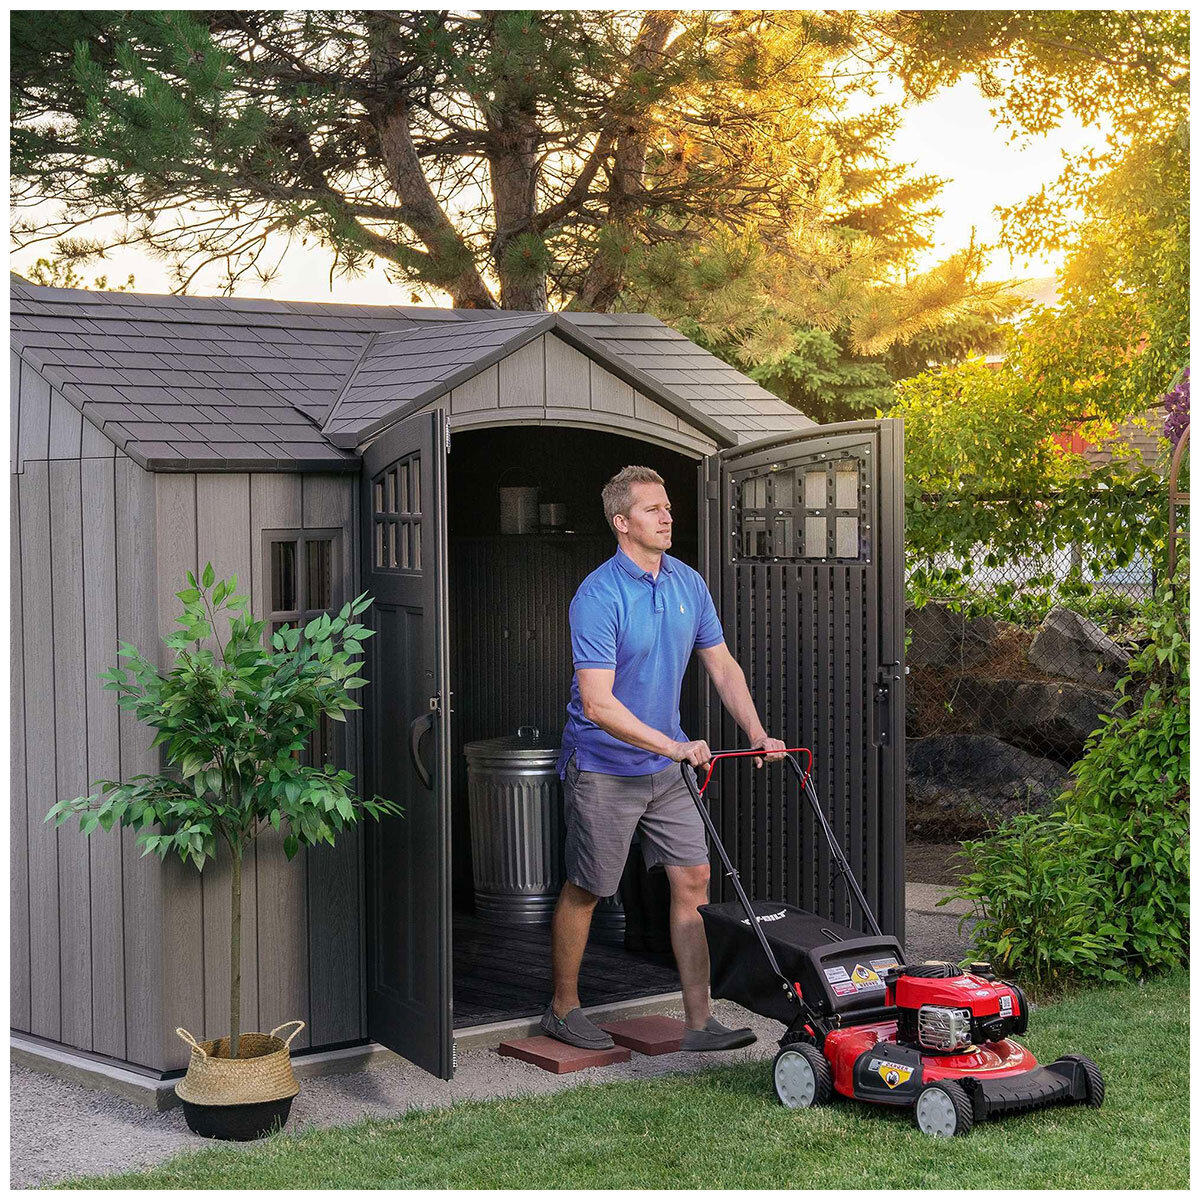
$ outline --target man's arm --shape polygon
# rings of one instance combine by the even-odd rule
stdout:
[[[616,670],[595,668],[578,668],[577,673],[581,702],[585,717],[615,738],[642,749],[648,750],[676,761],[687,760],[695,766],[704,766],[710,759],[707,744],[702,741],[678,742],[641,721],[612,693]]]
[[[767,761],[776,761],[782,758],[781,751],[786,748],[783,741],[769,737],[763,726],[748,688],[743,670],[733,657],[724,641],[706,648],[698,648],[695,652],[712,680],[724,706],[747,735],[751,748],[760,748],[773,752],[766,755]],[[763,760],[759,759],[755,762],[761,766]]]

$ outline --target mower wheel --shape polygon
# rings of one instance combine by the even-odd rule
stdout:
[[[804,1108],[829,1102],[833,1094],[833,1080],[830,1065],[823,1055],[814,1047],[805,1043],[795,1043],[779,1051],[773,1062],[773,1079],[777,1097],[784,1106],[790,1108]]]
[[[971,1130],[974,1118],[972,1101],[963,1086],[954,1080],[947,1079],[926,1085],[918,1095],[913,1111],[915,1124],[926,1135],[937,1137],[966,1136]]]
[[[1104,1080],[1099,1068],[1095,1062],[1086,1056],[1074,1054],[1060,1056],[1060,1061],[1070,1061],[1079,1063],[1083,1070],[1086,1082],[1086,1096],[1085,1103],[1091,1108],[1100,1108],[1103,1104],[1106,1090]]]

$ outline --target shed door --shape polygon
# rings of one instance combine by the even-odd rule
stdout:
[[[363,586],[375,598],[368,617],[376,635],[365,642],[370,684],[364,691],[366,790],[399,802],[405,816],[366,824],[367,978],[368,1030],[370,1037],[443,1079],[453,1071],[450,876],[450,834],[446,524],[446,414],[440,409],[412,416],[379,437],[363,455]]]
[[[815,785],[831,824],[884,930],[903,939],[904,744],[903,422],[892,419],[822,426],[723,451],[704,462],[705,535],[702,559],[731,650],[744,671],[768,733],[813,750]],[[832,860],[791,773],[780,767],[756,771],[751,760],[732,760],[721,768],[711,810],[748,892],[752,897],[786,901],[861,929],[865,927],[845,884],[831,874]],[[710,687],[704,699],[706,738],[714,748],[744,745],[746,739]]]

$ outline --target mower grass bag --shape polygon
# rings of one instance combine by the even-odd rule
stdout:
[[[786,903],[753,901],[749,902],[784,975],[798,988],[807,1004],[821,1015],[854,1013],[884,1005],[887,987],[880,976],[904,963],[903,950],[894,936],[867,935]],[[714,998],[727,998],[760,1015],[786,1023],[796,1020],[799,1009],[789,1000],[761,947],[740,901],[700,906],[711,960],[711,991]]]

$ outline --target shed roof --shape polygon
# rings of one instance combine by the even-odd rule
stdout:
[[[552,332],[722,444],[734,444],[814,423],[690,340],[647,314],[489,312],[212,297],[184,297],[41,287],[11,276],[11,345],[96,426],[140,464],[152,470],[252,470],[355,469],[357,447],[383,428],[465,381],[541,334]]]

